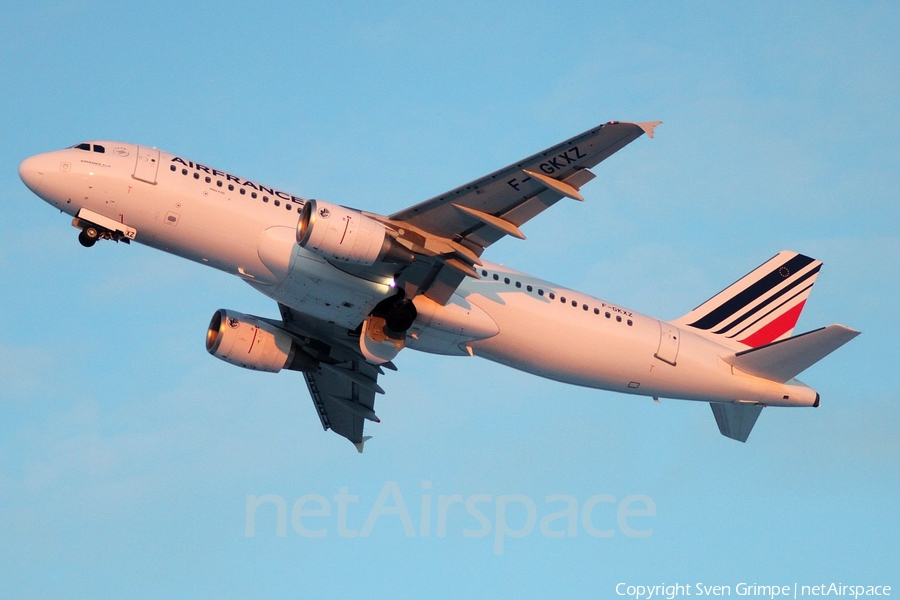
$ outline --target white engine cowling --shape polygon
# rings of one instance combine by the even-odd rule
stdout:
[[[293,337],[286,332],[256,317],[220,308],[212,317],[206,336],[206,349],[214,356],[232,364],[248,369],[276,373],[285,368],[296,370],[310,370],[315,362],[299,349]]]
[[[385,225],[355,210],[320,200],[307,200],[303,207],[297,229],[297,240],[300,246],[314,251],[330,260],[369,266],[380,260],[388,262],[412,262],[414,256],[403,248],[388,234]]]

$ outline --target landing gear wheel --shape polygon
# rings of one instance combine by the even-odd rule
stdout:
[[[79,242],[85,247],[90,247],[95,244],[99,237],[99,232],[97,228],[90,226],[82,230],[78,237]]]
[[[394,340],[403,340],[407,331],[411,327],[417,316],[417,312],[413,302],[405,298],[405,295],[401,289],[396,295],[382,300],[373,310],[370,315],[383,318],[385,322],[383,333]]]
[[[411,326],[417,317],[417,312],[414,305],[411,301],[404,300],[390,309],[385,316],[386,324],[387,329],[402,336]]]

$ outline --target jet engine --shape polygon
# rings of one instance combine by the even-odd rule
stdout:
[[[315,360],[303,351],[293,336],[281,329],[258,317],[247,315],[224,309],[219,309],[213,315],[206,336],[206,347],[210,354],[232,364],[248,369],[276,373],[283,369],[302,371],[314,371],[318,366]]]
[[[379,261],[394,263],[409,264],[413,262],[414,255],[397,242],[389,233],[384,224],[355,210],[319,200],[307,200],[302,209],[297,230],[297,240],[300,246],[312,250],[330,260],[367,266]]]

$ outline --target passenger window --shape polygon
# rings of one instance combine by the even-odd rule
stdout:
[[[482,270],[482,276],[487,276],[488,274],[486,270]]]
[[[549,298],[552,299],[550,300],[555,299],[555,294],[551,292],[550,294],[549,292]]]
[[[516,281],[515,285],[517,288],[521,288],[521,282],[517,281]]]
[[[572,300],[572,306],[577,308],[578,304],[576,300]]]
[[[622,317],[618,315],[616,317],[616,321],[618,322],[622,322]]]
[[[234,189],[233,183],[228,185],[228,190],[231,191],[235,190]]]
[[[561,304],[562,303],[566,303],[566,298],[564,297],[560,297]]]
[[[588,306],[585,304],[584,303],[582,307],[584,311],[588,311]]]
[[[217,180],[216,183],[217,187],[222,187],[223,184],[221,180]]]
[[[105,153],[105,150],[104,146],[94,144],[93,148],[94,152],[101,153]]]
[[[207,183],[211,183],[211,178],[208,176],[205,177],[205,182]]]
[[[176,166],[174,165],[170,165],[170,170],[173,172],[177,171],[176,170]]]
[[[187,175],[188,173],[187,169],[182,169],[182,175]]]
[[[246,193],[246,189],[244,188],[240,188],[240,190],[239,190],[241,195],[245,195]]]
[[[256,197],[258,196],[256,192],[251,192],[251,197],[254,199],[258,198]]]
[[[277,199],[274,200],[274,205],[276,206],[280,206],[280,201]]]
[[[497,274],[493,274],[493,278],[495,281],[499,280],[499,275]]]
[[[607,319],[611,318],[611,314],[609,312],[605,312],[605,316]]]
[[[526,288],[528,292],[532,292],[533,291],[533,287],[530,285],[526,285],[528,286]]]
[[[504,278],[504,282],[505,284],[509,284],[510,283],[510,279],[508,278]]]
[[[538,290],[538,294],[539,296],[543,296],[544,294],[544,290],[539,288]]]
[[[290,203],[286,203],[285,206],[288,211],[291,211],[292,209],[292,205]]]
[[[633,325],[633,322],[630,318],[627,322],[628,327]]]
[[[599,309],[595,307],[593,311],[595,315],[599,315],[600,313]]]
[[[193,175],[193,176],[195,180],[199,180],[200,176],[199,177],[199,173],[195,172]]]

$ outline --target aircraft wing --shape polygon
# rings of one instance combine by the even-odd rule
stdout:
[[[525,239],[519,227],[564,197],[582,200],[578,189],[596,176],[588,170],[645,133],[652,137],[658,122],[635,123],[611,122],[599,126],[509,166],[436,197],[391,215],[388,222],[395,228],[405,228],[407,235],[422,237],[421,246],[428,247],[429,238],[437,238],[431,245],[438,249],[444,243],[444,249],[433,251],[430,259],[419,256],[415,264],[406,269],[398,282],[406,288],[408,294],[423,293],[444,304],[465,276],[478,276],[474,267],[485,248],[507,235]]]
[[[318,371],[304,374],[309,391],[323,427],[325,431],[329,429],[348,439],[362,452],[364,444],[371,436],[363,436],[366,419],[379,422],[373,410],[376,391],[370,387],[360,385],[356,379],[351,379],[341,372],[342,368],[360,377],[372,379],[359,368],[363,366],[373,367],[361,360],[333,369],[321,367]]]
[[[352,338],[347,330],[322,322],[315,321],[284,305],[279,304],[285,327],[303,342],[305,351],[318,361],[319,365],[316,371],[303,373],[314,405],[324,429],[329,429],[351,441],[359,452],[363,452],[363,444],[371,437],[364,435],[365,420],[380,422],[374,411],[375,395],[385,393],[377,382],[378,375],[383,373],[381,367],[367,363],[358,349],[358,342]],[[392,363],[383,365],[395,369]]]

